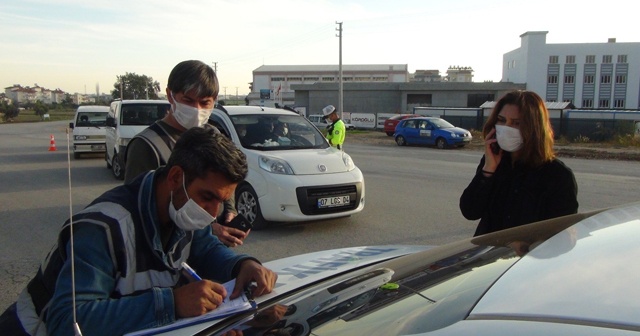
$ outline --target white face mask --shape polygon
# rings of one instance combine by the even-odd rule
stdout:
[[[173,111],[173,115],[176,120],[180,125],[186,129],[197,127],[204,125],[207,121],[212,112],[213,109],[200,109],[184,104],[178,102],[172,92],[172,97],[174,102]]]
[[[172,199],[172,191],[171,194],[171,198],[169,208],[169,215],[173,222],[182,230],[189,231],[199,230],[204,228],[216,220],[216,217],[212,216],[195,202],[187,193],[185,186],[185,178],[183,172],[183,187],[185,194],[190,199],[178,210],[176,210]]]
[[[501,125],[496,125],[496,136],[497,142],[500,148],[508,152],[514,152],[520,149],[523,144],[523,140],[521,135],[520,130],[512,127]]]

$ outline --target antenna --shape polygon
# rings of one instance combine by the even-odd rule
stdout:
[[[70,233],[70,238],[71,256],[70,254],[71,262],[72,284],[72,302],[73,320],[74,332],[75,336],[83,336],[79,326],[77,322],[76,301],[75,284],[75,266],[74,257],[73,214],[72,206],[71,177],[70,147],[70,134],[68,126],[66,129],[67,145],[68,178],[69,202]]]

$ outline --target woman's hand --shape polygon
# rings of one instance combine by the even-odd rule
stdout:
[[[497,146],[496,131],[494,127],[487,135],[485,139],[485,163],[483,169],[485,176],[489,177],[494,173],[498,166],[502,158],[503,154],[503,150]],[[495,153],[493,148],[499,148]]]

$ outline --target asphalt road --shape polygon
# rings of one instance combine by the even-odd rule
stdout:
[[[464,219],[458,209],[458,198],[470,180],[481,156],[480,152],[465,150],[441,150],[423,147],[380,146],[364,144],[348,144],[347,151],[364,173],[366,182],[366,205],[364,211],[356,215],[342,219],[276,226],[266,230],[252,232],[242,247],[237,251],[251,254],[265,261],[307,252],[349,246],[387,244],[442,244],[469,236],[473,233],[476,223]],[[28,124],[1,124],[0,129],[0,285],[4,290],[0,293],[0,310],[4,310],[15,299],[55,241],[58,229],[69,216],[71,207],[74,211],[80,210],[101,193],[119,184],[112,176],[101,155],[74,160],[66,151],[67,143],[65,129],[67,122],[48,122]],[[587,211],[639,200],[640,174],[637,162],[572,159],[562,159],[574,170],[579,186],[580,211]],[[51,133],[55,138],[57,151],[49,151]]]

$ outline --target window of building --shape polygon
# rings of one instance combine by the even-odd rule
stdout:
[[[582,103],[582,107],[585,108],[592,108],[593,106],[593,99],[583,99]]]
[[[599,107],[602,108],[608,108],[609,106],[609,99],[600,99],[599,102]]]
[[[549,59],[549,63],[552,64],[557,64],[558,62],[559,57],[557,56],[550,56]]]
[[[611,83],[611,75],[603,75],[601,76],[601,80],[600,82],[604,84]]]
[[[322,81],[333,81],[336,79],[333,77],[322,77]]]
[[[575,64],[575,55],[567,55],[566,58],[566,63],[569,64]]]
[[[573,84],[575,80],[575,77],[572,75],[565,75],[564,78],[564,83],[567,84]]]
[[[584,83],[587,84],[593,84],[594,82],[594,75],[585,75],[584,78]]]
[[[616,83],[619,84],[625,84],[626,82],[626,75],[616,75]]]
[[[274,82],[285,81],[285,77],[271,77],[271,81]]]
[[[343,81],[353,81],[353,77],[343,77]]]
[[[594,64],[595,62],[595,55],[587,55],[586,58],[585,63],[590,64]]]
[[[618,55],[617,59],[617,63],[627,63],[627,55]]]
[[[558,76],[556,75],[549,75],[548,78],[548,83],[551,84],[557,84],[558,82]]]
[[[625,100],[623,99],[615,99],[614,102],[614,107],[617,108],[624,108],[625,106]]]
[[[302,81],[302,77],[287,77],[287,81]]]
[[[319,77],[304,77],[304,81],[314,81],[314,82],[319,80]]]
[[[574,104],[573,103],[573,99],[564,99],[563,102],[568,103]]]
[[[386,77],[378,76],[374,76],[373,79],[373,81],[386,81],[389,79]]]
[[[370,80],[370,78],[368,77],[355,77],[354,81],[363,82],[371,81]]]
[[[603,55],[602,59],[602,63],[607,64],[612,63],[612,55]]]

